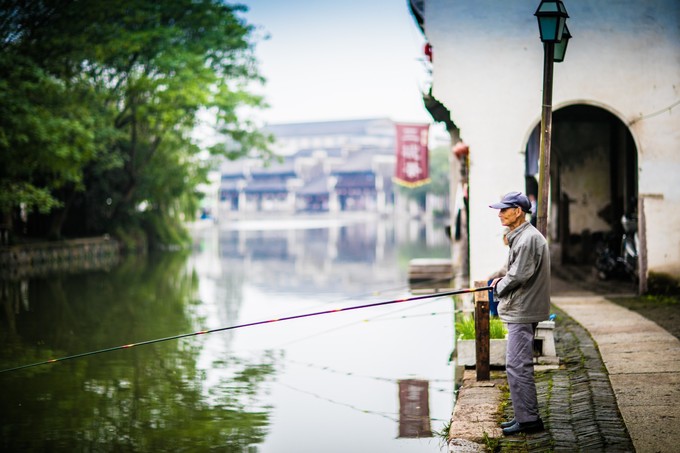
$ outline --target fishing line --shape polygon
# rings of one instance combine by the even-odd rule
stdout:
[[[398,418],[399,414],[364,409],[354,405],[332,399],[310,391],[301,389],[281,382],[276,382],[276,384],[283,387],[327,402],[354,410],[365,414],[376,415],[387,419],[398,424],[399,420]]]
[[[417,314],[405,315],[391,317],[379,318],[381,319],[368,318],[362,322],[374,322],[387,321],[407,319],[436,316],[445,315],[453,316],[455,314],[463,313],[463,310],[453,310],[455,311],[438,312],[434,312]]]
[[[348,295],[323,302],[312,304],[292,310],[289,310],[276,314],[280,317],[289,315],[296,312],[317,310],[322,307],[326,307],[330,304],[339,304],[348,301],[352,301],[371,300],[371,298],[376,298],[380,296],[389,297],[397,297],[397,294],[402,294],[408,290],[408,286],[401,285],[401,286],[378,290],[368,291],[355,294],[348,294]],[[394,293],[393,296],[389,294]]]
[[[276,382],[277,385],[304,394],[308,395],[321,400],[366,414],[379,416],[387,419],[395,423],[399,423],[399,413],[384,412],[364,409],[354,405],[335,400],[313,392],[305,390],[280,382]],[[438,419],[440,418],[429,417],[431,422],[446,422],[449,420]]]
[[[274,319],[253,322],[230,326],[193,332],[128,344],[56,358],[6,369],[0,371],[2,373],[40,366],[105,353],[121,350],[173,340],[219,332],[232,330],[285,321],[336,313],[346,311],[350,311],[394,304],[445,296],[491,290],[493,287],[487,287],[462,289],[410,297],[379,302],[315,312],[283,317]]]
[[[312,363],[298,361],[290,359],[286,359],[286,362],[292,364],[338,375],[348,377],[354,377],[373,380],[383,382],[394,383],[398,383],[401,379],[367,375],[358,374],[353,372],[342,371],[331,367]],[[451,381],[451,379],[430,379],[422,378],[430,382],[443,382],[447,383]]]
[[[369,318],[351,322],[346,324],[341,325],[331,329],[325,329],[322,331],[314,333],[309,335],[289,341],[281,345],[281,347],[284,347],[324,335],[340,330],[360,324],[366,323],[376,319],[396,313],[412,309],[414,307],[407,307],[398,309]],[[436,302],[436,298],[435,300],[427,302],[422,305],[426,305],[427,303]],[[434,298],[434,295],[431,296]]]
[[[279,346],[281,349],[291,345],[322,336],[333,332],[361,324],[365,324],[371,322],[390,320],[397,320],[420,317],[427,317],[444,314],[451,315],[455,313],[462,313],[464,310],[459,310],[444,312],[430,313],[398,316],[392,317],[386,317],[390,315],[408,310],[412,310],[415,307],[405,307],[371,317],[341,325],[331,329],[326,329],[300,338],[294,339],[280,345]],[[436,298],[433,300],[418,306],[423,306],[429,303],[437,302]],[[383,293],[388,291],[377,291],[375,294]]]
[[[368,299],[391,293],[399,293],[411,289],[411,294],[418,294],[419,288],[412,288],[408,285],[401,285],[379,290],[368,291],[355,294],[351,294],[337,299],[303,307],[302,310],[315,310],[319,307],[327,306],[331,303],[340,303],[348,300],[353,301],[365,299]],[[450,279],[432,278],[418,282],[424,285],[435,283],[435,282],[450,281]],[[291,311],[279,314],[279,316],[284,316]],[[435,293],[439,290],[435,288]]]

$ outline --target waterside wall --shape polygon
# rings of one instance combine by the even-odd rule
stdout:
[[[109,269],[118,263],[120,256],[120,246],[117,241],[107,236],[99,237],[16,245],[0,247],[0,279],[12,280],[33,277],[48,274],[54,272],[67,272]]]

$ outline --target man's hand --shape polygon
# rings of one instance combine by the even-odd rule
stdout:
[[[503,277],[498,277],[500,278],[496,278],[491,282],[490,286],[494,288],[494,290],[496,286],[499,281],[502,280]]]

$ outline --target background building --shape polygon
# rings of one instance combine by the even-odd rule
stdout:
[[[392,180],[395,170],[395,123],[388,119],[372,119],[269,125],[265,131],[274,135],[276,140],[272,150],[283,159],[266,166],[259,160],[244,160],[223,163],[220,169],[221,179],[219,190],[219,211],[221,216],[237,213],[260,212],[282,212],[287,213],[316,212],[365,211],[383,214],[394,212],[395,196]]]
[[[384,215],[393,213],[398,205],[412,214],[419,214],[405,198],[399,202],[399,195],[393,182],[396,162],[396,123],[386,118],[334,121],[270,125],[264,131],[274,135],[275,141],[272,149],[282,160],[273,160],[267,167],[259,160],[225,161],[220,168],[220,181],[218,191],[218,217],[226,217],[257,212],[274,212],[281,213],[363,211]],[[446,202],[441,200],[431,200],[431,206],[446,206]]]

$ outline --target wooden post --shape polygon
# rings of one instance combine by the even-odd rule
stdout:
[[[490,342],[489,315],[490,317],[488,291],[479,291],[474,293],[475,305],[475,321],[476,343],[476,377],[478,381],[486,380],[490,380]],[[486,281],[475,281],[476,288],[489,286]]]

